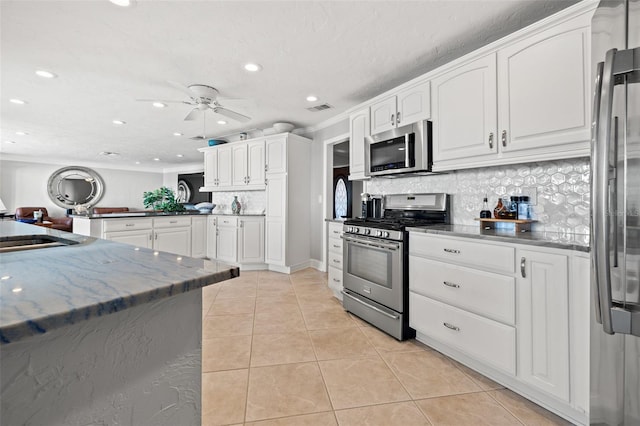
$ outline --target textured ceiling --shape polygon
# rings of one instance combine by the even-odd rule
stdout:
[[[184,94],[166,81],[215,86],[222,96],[251,100],[243,106],[227,105],[253,119],[247,123],[216,124],[220,116],[206,112],[206,134],[212,136],[270,127],[274,122],[287,121],[298,127],[313,126],[393,87],[576,2],[572,0],[432,1],[259,1],[139,1],[131,8],[120,8],[107,1],[2,1],[0,2],[1,82],[1,154],[80,163],[104,163],[106,167],[127,168],[173,167],[201,161],[201,154],[195,150],[206,143],[188,139],[203,133],[203,119],[182,121],[191,107],[176,103],[160,110],[136,98],[187,100]],[[250,60],[264,66],[260,73],[248,73],[241,67]],[[38,68],[58,73],[58,79],[42,79],[33,73]],[[307,107],[326,102],[336,108],[312,114]],[[98,154],[103,151],[119,152],[120,156],[109,159]],[[304,99],[312,93],[321,99],[313,104]],[[13,98],[26,100],[27,105],[16,105],[8,101]],[[114,119],[126,121],[124,127],[111,124]],[[15,135],[18,130],[30,133],[25,136]],[[173,136],[174,131],[185,134],[181,137]]]

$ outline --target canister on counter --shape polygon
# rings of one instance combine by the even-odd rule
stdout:
[[[530,197],[528,196],[520,196],[519,199],[520,199],[518,205],[518,219],[531,219],[531,212]]]

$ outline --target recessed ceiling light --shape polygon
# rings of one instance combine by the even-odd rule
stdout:
[[[17,130],[16,135],[24,136],[28,135],[28,133],[23,131],[18,131]]]
[[[26,101],[19,99],[10,99],[10,102],[16,104],[23,105],[27,103]]]
[[[23,289],[19,287],[15,288],[14,289],[13,287],[12,292],[17,293],[21,292]]]
[[[132,0],[108,0],[115,5],[123,7],[128,7],[132,5]]]
[[[35,72],[37,76],[50,79],[55,78],[58,76],[54,73],[49,71],[43,70],[36,70]]]
[[[113,120],[112,123],[118,125],[122,125],[126,124],[126,122],[121,120]]]
[[[13,144],[17,143],[15,141],[11,140],[6,140],[5,143]]]
[[[164,108],[168,105],[167,104],[160,102],[153,102],[152,105],[157,108]]]
[[[7,280],[11,278],[11,276],[7,275],[0,277],[0,280]]]
[[[223,120],[219,120],[218,119],[217,124],[223,125],[227,124],[227,122]]]
[[[160,161],[160,158],[155,158],[152,160],[156,161]]]
[[[174,132],[173,135],[176,136],[182,136],[183,134],[178,132]]]
[[[140,161],[136,161],[135,164],[137,165],[141,164]]]
[[[318,101],[318,97],[314,95],[310,95],[306,97],[306,100],[309,102],[314,102]]]
[[[252,72],[256,72],[261,70],[262,68],[262,66],[258,64],[252,63],[248,63],[244,65],[244,69],[247,71]]]
[[[179,158],[183,158],[185,156],[182,154],[177,154],[176,156]]]

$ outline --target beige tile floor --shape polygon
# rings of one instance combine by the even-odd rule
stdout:
[[[399,342],[344,311],[327,287],[327,275],[312,268],[290,275],[264,271],[242,272],[240,277],[203,290],[203,425],[403,425],[561,425],[568,424],[558,417],[460,364],[416,341]]]

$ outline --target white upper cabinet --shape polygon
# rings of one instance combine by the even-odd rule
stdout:
[[[287,173],[287,136],[280,138],[267,140],[266,145],[266,172],[270,174],[275,173]]]
[[[368,107],[355,112],[350,115],[350,120],[349,161],[350,165],[349,170],[349,180],[357,180],[368,179],[369,170],[367,162],[368,154],[367,152],[368,146],[366,138],[370,135],[370,112]]]
[[[589,155],[590,127],[590,66],[589,62],[590,40],[590,13],[585,13],[555,25],[549,25],[506,43],[494,52],[451,69],[433,79],[434,91],[434,170],[444,170],[585,156]]]
[[[439,161],[471,157],[475,159],[482,157],[493,158],[497,152],[496,130],[497,120],[496,75],[496,54],[493,53],[453,70],[433,80],[434,95],[433,127],[434,149],[434,160]]]
[[[418,85],[401,90],[396,94],[373,104],[370,109],[371,111],[371,134],[373,135],[398,127],[414,123],[421,120],[425,120],[430,118],[431,114],[430,101],[430,82],[427,81]]]
[[[501,149],[506,153],[560,145],[565,150],[587,148],[590,136],[589,95],[589,23],[578,21],[542,32],[502,49],[498,53],[498,89],[500,110],[499,114]],[[576,142],[580,145],[572,147]]]
[[[263,140],[240,143],[234,143],[221,146],[199,149],[204,152],[205,176],[205,189],[211,191],[264,189],[265,145]]]

